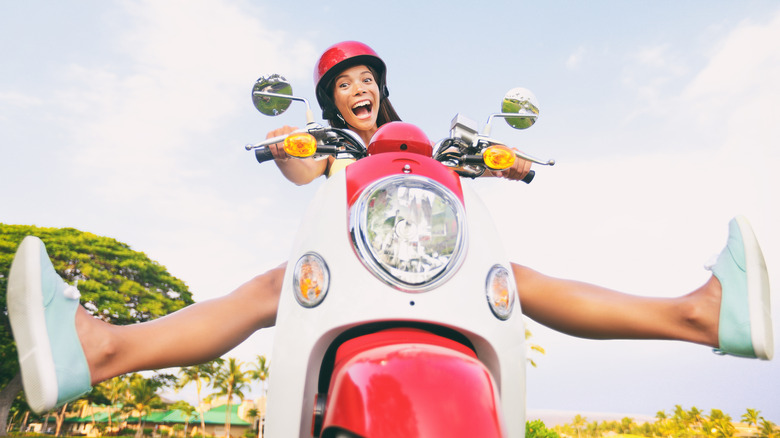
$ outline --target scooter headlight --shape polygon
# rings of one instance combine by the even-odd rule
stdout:
[[[356,249],[366,265],[374,274],[396,288],[407,291],[421,291],[431,289],[449,277],[461,262],[465,244],[465,215],[462,203],[451,191],[436,181],[424,177],[407,175],[396,175],[384,179],[365,189],[353,208],[351,216],[351,228]]]

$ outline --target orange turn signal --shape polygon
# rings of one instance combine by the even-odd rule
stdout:
[[[316,152],[317,146],[317,141],[311,134],[303,132],[304,133],[295,133],[288,136],[284,142],[284,150],[288,155],[301,158],[311,157]]]
[[[489,146],[483,153],[483,159],[486,166],[492,170],[503,170],[511,167],[515,161],[515,155],[514,151],[504,145]]]
[[[499,265],[494,265],[488,274],[486,284],[486,294],[489,305],[492,311],[497,318],[501,320],[506,320],[511,316],[516,293],[514,286],[513,278],[507,269]]]
[[[321,303],[324,299],[329,289],[329,271],[327,265],[321,256],[312,252],[303,255],[296,264],[293,271],[293,290],[296,300],[303,306],[309,308],[314,307]]]

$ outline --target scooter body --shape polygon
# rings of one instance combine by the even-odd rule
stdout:
[[[266,434],[270,437],[353,436],[451,436],[524,436],[525,424],[525,331],[518,299],[503,320],[495,315],[486,298],[488,275],[498,266],[510,275],[507,282],[514,295],[512,271],[502,246],[501,238],[481,200],[458,176],[434,159],[408,151],[400,138],[397,144],[352,164],[323,183],[308,208],[291,253],[278,308],[266,418]],[[430,181],[446,190],[461,204],[463,242],[457,264],[445,277],[438,279],[435,287],[409,288],[392,284],[367,261],[359,249],[355,212],[362,194],[391,178]],[[324,299],[314,307],[303,306],[293,293],[298,260],[313,253],[326,263],[329,281]]]

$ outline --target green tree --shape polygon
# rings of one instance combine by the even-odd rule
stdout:
[[[731,421],[731,416],[724,414],[720,409],[711,409],[709,417],[703,423],[704,432],[708,434],[708,436],[719,437],[731,437],[734,435],[735,429]]]
[[[108,430],[113,430],[113,421],[114,409],[120,402],[124,405],[128,403],[130,396],[129,390],[130,380],[130,376],[126,375],[122,375],[113,378],[106,381],[102,382],[96,386],[95,390],[99,391],[107,401],[108,426]]]
[[[8,274],[16,249],[23,238],[28,235],[38,236],[46,245],[47,251],[58,274],[71,284],[77,281],[82,303],[92,315],[109,323],[120,325],[147,321],[179,309],[193,302],[190,291],[182,281],[170,275],[163,266],[119,241],[70,228],[44,228],[22,225],[9,225],[0,223],[0,311],[0,395],[0,436],[6,435],[6,422],[11,404],[18,393],[22,389],[15,344],[12,337],[6,309],[6,294]]]
[[[780,437],[780,433],[774,423],[763,418],[762,417],[760,424],[761,426],[759,431],[760,437],[765,438],[776,438]]]
[[[250,370],[249,375],[252,380],[259,381],[261,386],[261,393],[265,401],[266,393],[266,382],[270,374],[270,367],[269,362],[264,355],[258,355],[256,358],[256,362],[252,364],[253,368]],[[259,421],[258,426],[258,438],[262,437],[263,428],[262,425],[265,412],[258,412]]]
[[[185,421],[183,436],[186,438],[189,421],[195,414],[197,411],[197,409],[185,401],[179,400],[172,404],[170,407],[177,410],[181,411],[183,417]]]
[[[255,431],[254,436],[260,437],[261,431],[261,427],[260,418],[261,414],[259,409],[255,408],[250,408],[252,409],[247,410],[247,416],[252,419],[252,427]]]
[[[758,425],[761,418],[760,415],[760,411],[752,408],[748,408],[745,414],[742,415],[741,420],[751,426],[758,428]]]
[[[179,374],[180,378],[176,386],[177,389],[181,389],[185,386],[191,383],[195,383],[196,389],[197,402],[198,404],[197,409],[200,417],[201,427],[201,435],[205,436],[205,422],[203,404],[201,396],[202,393],[203,383],[211,384],[216,376],[218,370],[224,363],[223,359],[220,358],[201,364],[183,368],[180,369]]]
[[[587,424],[587,418],[582,416],[578,413],[574,418],[572,422],[573,427],[576,429],[577,435],[579,437],[581,436],[581,432],[583,427]]]
[[[150,378],[145,378],[142,374],[135,373],[130,376],[129,383],[129,391],[130,395],[129,404],[138,414],[138,428],[136,434],[136,438],[140,438],[143,433],[144,416],[148,415],[153,409],[163,407],[163,403],[157,392],[160,389],[169,385],[170,381],[169,376],[163,375],[156,375]]]
[[[226,397],[226,420],[225,424],[226,430],[226,437],[230,437],[230,423],[231,405],[233,396],[238,396],[241,401],[244,397],[243,391],[248,388],[248,374],[241,369],[242,363],[238,360],[234,358],[230,358],[219,369],[216,375],[213,386],[218,390],[214,395]]]
[[[602,430],[601,424],[596,420],[594,420],[588,424],[586,429],[589,435],[595,437],[601,436]]]
[[[525,434],[526,438],[558,438],[560,437],[558,433],[547,428],[542,420],[535,420],[526,422],[526,432]]]
[[[261,392],[264,397],[266,390],[266,381],[269,377],[270,371],[270,367],[269,362],[264,355],[257,355],[256,362],[251,364],[253,368],[249,372],[249,376],[252,380],[256,380],[260,382],[261,386]]]
[[[620,429],[621,433],[626,434],[627,434],[631,433],[633,429],[637,426],[633,418],[627,417],[625,417],[621,419],[620,424]]]

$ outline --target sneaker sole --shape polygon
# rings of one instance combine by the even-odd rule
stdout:
[[[25,395],[29,405],[33,410],[40,413],[50,410],[56,405],[58,383],[48,335],[46,327],[41,282],[41,255],[43,243],[36,237],[28,236],[21,243],[11,267],[7,290],[9,317],[17,347]]]
[[[771,311],[770,293],[768,273],[765,261],[757,239],[747,219],[741,216],[736,218],[737,224],[740,230],[745,250],[746,270],[748,289],[748,302],[750,318],[751,339],[756,356],[761,359],[772,360],[774,347]]]

